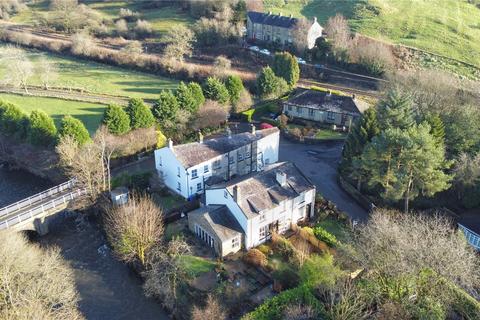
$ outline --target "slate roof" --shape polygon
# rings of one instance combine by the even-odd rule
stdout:
[[[361,102],[352,98],[354,97],[346,96],[342,96],[334,94],[329,94],[326,92],[315,90],[303,89],[299,89],[299,93],[298,93],[284,103],[308,108],[317,109],[323,111],[329,111],[339,113],[347,113],[353,115],[360,115],[360,109],[364,109],[363,106],[360,106]]]
[[[188,213],[189,216],[194,215],[199,215],[203,222],[208,224],[219,238],[220,238],[222,242],[231,239],[236,236],[243,233],[243,231],[240,225],[237,221],[232,215],[229,210],[225,205],[207,205],[209,206],[204,206],[197,209]]]
[[[258,12],[252,11],[247,12],[247,17],[254,23],[274,26],[286,28],[291,28],[299,21],[295,18],[291,18],[288,16],[283,16],[272,14]]]
[[[255,134],[248,132],[223,137],[206,140],[202,143],[196,142],[173,146],[173,151],[177,158],[186,169],[216,157],[237,149],[248,144],[252,143],[272,134],[280,132],[276,127],[262,130],[257,130]]]
[[[226,187],[232,196],[234,185],[239,188],[241,196],[239,206],[248,218],[252,218],[258,215],[261,211],[271,209],[279,205],[283,200],[296,198],[303,192],[315,188],[312,183],[292,162],[280,162],[271,165],[261,172],[252,174],[232,180],[226,183]],[[283,187],[277,182],[276,177],[277,172],[285,173],[287,182]]]

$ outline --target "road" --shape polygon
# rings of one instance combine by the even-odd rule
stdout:
[[[317,191],[327,199],[336,204],[339,209],[347,213],[353,219],[362,221],[366,221],[368,217],[368,212],[364,209],[340,187],[337,181],[337,169],[341,156],[343,142],[327,142],[317,145],[310,145],[290,142],[281,137],[279,156],[279,161],[290,161],[296,164],[301,171],[316,185]]]

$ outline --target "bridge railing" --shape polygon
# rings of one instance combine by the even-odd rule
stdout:
[[[72,200],[80,197],[87,194],[87,189],[78,189],[76,190],[64,195],[41,204],[17,215],[10,217],[2,221],[2,218],[0,216],[0,230],[7,229],[16,225],[22,222],[35,218],[35,217],[43,214],[48,211],[57,207],[63,206],[68,204]]]
[[[64,191],[68,189],[72,189],[75,185],[75,180],[73,179],[64,183],[46,190],[34,195],[24,199],[0,209],[0,218],[13,212],[20,210],[24,207],[34,205],[34,204],[52,196],[56,194]]]

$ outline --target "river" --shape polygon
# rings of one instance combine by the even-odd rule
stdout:
[[[101,228],[94,219],[77,214],[68,216],[57,225],[51,228],[50,233],[43,237],[38,237],[32,240],[45,247],[58,246],[61,250],[62,255],[74,270],[75,279],[80,298],[79,309],[87,320],[146,319],[170,319],[158,303],[147,298],[143,294],[140,279],[127,267],[113,257],[105,245],[105,239]],[[23,171],[10,171],[4,167],[0,167],[0,207],[4,206],[34,194],[51,186],[50,182],[40,179]]]

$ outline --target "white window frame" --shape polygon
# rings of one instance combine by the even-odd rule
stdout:
[[[198,173],[197,169],[193,169],[192,172],[192,179],[194,179],[198,178]]]

